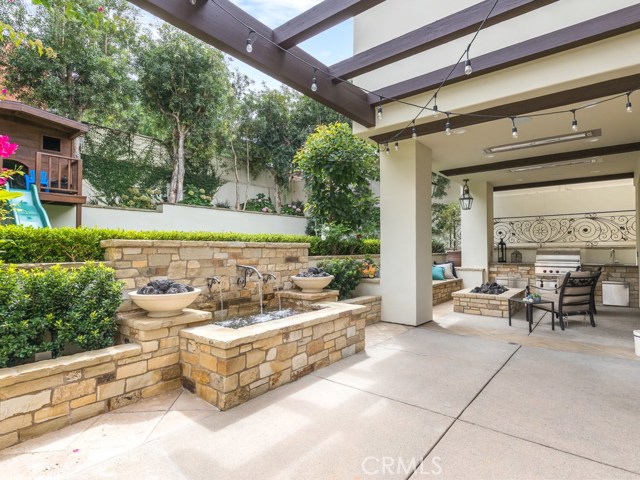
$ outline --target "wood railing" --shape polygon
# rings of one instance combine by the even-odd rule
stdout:
[[[38,185],[40,193],[47,193],[78,196],[82,196],[82,163],[81,159],[42,152],[37,152],[36,156],[35,175],[35,183]]]

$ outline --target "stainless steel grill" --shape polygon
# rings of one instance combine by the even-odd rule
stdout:
[[[568,271],[578,271],[581,267],[580,250],[538,250],[536,254],[535,270],[536,282],[547,287],[547,284],[557,284],[559,278],[564,276]]]

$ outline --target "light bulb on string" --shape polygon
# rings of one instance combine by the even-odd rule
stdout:
[[[417,138],[416,126],[415,125],[415,121],[414,119],[412,126],[412,138],[415,139]]]
[[[380,104],[377,108],[377,118],[380,120],[382,120],[383,114],[383,110],[381,105]]]
[[[386,155],[389,155],[390,151],[388,142],[387,144],[386,142],[385,151]]]
[[[513,138],[516,139],[518,138],[519,134],[518,135],[518,130],[515,124],[515,117],[511,117],[512,125],[512,133],[511,133]]]
[[[447,120],[445,126],[445,133],[447,136],[451,135],[451,131],[450,116],[448,112],[447,115]]]
[[[632,104],[630,100],[630,98],[631,92],[630,92],[625,95],[627,95],[626,110],[628,113],[632,113],[633,112],[632,108]]]
[[[317,69],[314,68],[314,76],[312,80],[311,86],[311,90],[314,92],[315,92],[319,89],[318,88],[316,77]]]
[[[253,43],[252,34],[255,32],[252,30],[250,30],[248,37],[246,41],[246,49],[247,53],[252,53],[253,51]]]
[[[578,130],[578,123],[576,117],[576,112],[575,110],[571,110],[571,112],[573,115],[573,119],[571,125],[571,127],[572,131],[577,132]]]
[[[399,144],[396,140],[394,147],[395,151],[398,151],[399,149]]]
[[[471,62],[469,56],[469,51],[470,45],[468,46],[466,50],[466,58],[464,70],[465,75],[470,75],[473,71],[471,64]]]
[[[433,95],[434,105],[432,108],[433,117],[436,118],[437,118],[440,116],[440,112],[437,103],[437,92]]]

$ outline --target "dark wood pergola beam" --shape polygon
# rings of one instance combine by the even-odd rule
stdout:
[[[288,49],[322,32],[383,2],[385,0],[324,0],[324,1],[288,21],[273,31],[273,40],[283,48]]]
[[[459,63],[446,83],[449,85],[528,62],[612,37],[640,28],[640,5],[636,4],[632,6],[565,28],[477,57],[471,57],[474,74],[470,77],[464,74],[464,63]],[[449,66],[380,89],[374,94],[369,94],[369,102],[371,105],[380,103],[380,96],[384,98],[402,99],[437,88],[444,80],[453,66]]]
[[[508,131],[511,127],[511,123],[506,117],[523,115],[534,112],[541,111],[628,92],[640,88],[640,74],[628,76],[587,85],[554,93],[476,111],[472,114],[505,117],[502,121],[506,122],[504,128]],[[499,121],[494,118],[467,116],[460,116],[450,118],[452,129],[495,121]],[[416,134],[421,136],[445,131],[446,118],[427,123],[416,125]],[[391,139],[400,140],[411,138],[412,133],[410,128],[401,133],[397,130],[371,136],[371,140],[379,144],[385,143]]]
[[[330,67],[331,74],[341,79],[348,79],[368,72],[402,59],[444,44],[461,37],[475,32],[495,2],[494,0],[486,0],[477,4],[367,50],[335,64]],[[491,26],[550,4],[558,0],[506,0],[498,3],[496,7],[485,23],[485,27]]]
[[[640,151],[640,142],[616,145],[552,154],[491,163],[450,169],[440,171],[440,174],[448,177],[466,175],[533,166],[549,164],[559,162],[583,159],[592,157],[596,157],[620,154]]]
[[[627,172],[618,174],[604,175],[591,177],[569,178],[571,179],[556,180],[540,182],[535,182],[524,184],[519,184],[503,186],[497,186],[493,188],[493,192],[507,191],[525,189],[563,185],[578,184],[592,182],[608,181],[624,179],[634,179],[634,172]]]
[[[294,47],[289,50],[293,55],[288,54],[276,46],[259,38],[255,38],[253,51],[250,55],[246,50],[246,43],[250,29],[269,39],[273,40],[273,31],[268,27],[227,0],[205,1],[201,0],[194,6],[187,0],[130,0],[130,2],[188,33],[269,75],[279,81],[365,126],[370,127],[375,125],[374,109],[366,102],[366,94],[356,87],[347,83],[336,85],[326,76],[319,72],[315,75],[318,88],[316,92],[311,91],[311,82],[314,75],[313,69],[306,62],[320,70],[328,71],[328,67],[298,47]],[[247,29],[224,10],[230,12],[248,26]],[[292,55],[302,58],[303,63]]]

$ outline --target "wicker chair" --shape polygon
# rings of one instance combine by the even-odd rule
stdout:
[[[567,272],[560,286],[556,289],[552,291],[536,287],[532,287],[534,293],[538,293],[545,300],[553,301],[555,306],[555,314],[558,319],[562,330],[566,329],[564,319],[570,315],[582,314],[589,315],[592,328],[596,326],[594,316],[596,312],[595,305],[595,291],[597,283],[601,273],[599,270],[594,272]],[[553,313],[551,304],[541,304],[536,307]],[[552,326],[554,326],[555,319],[552,314]]]

